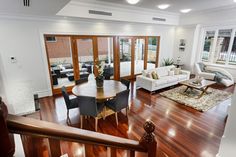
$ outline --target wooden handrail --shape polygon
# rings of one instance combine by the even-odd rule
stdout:
[[[62,125],[30,118],[24,117],[8,114],[6,106],[1,100],[0,96],[0,128],[4,131],[4,136],[0,136],[0,146],[4,145],[6,140],[9,143],[7,147],[3,147],[2,146],[3,150],[0,149],[0,152],[3,152],[3,156],[12,156],[14,145],[9,144],[10,136],[7,136],[8,132],[13,133],[24,135],[37,136],[41,137],[48,138],[51,151],[51,156],[56,157],[60,156],[60,140],[76,142],[87,144],[102,145],[108,147],[109,152],[111,157],[116,157],[116,149],[120,148],[128,151],[130,157],[135,157],[135,151],[144,152],[148,153],[148,157],[156,157],[156,145],[157,145],[155,137],[153,133],[155,129],[155,125],[150,121],[145,122],[144,127],[145,133],[139,141],[132,140],[113,136],[95,132]]]
[[[63,140],[89,144],[104,145],[104,146],[113,147],[132,150],[143,152],[147,152],[147,151],[144,147],[140,145],[138,141],[131,140],[104,134],[86,130],[84,130],[72,127],[66,126],[61,125],[49,122],[43,121],[38,120],[30,118],[17,116],[13,115],[8,115],[7,120],[7,124],[9,131],[9,132],[14,133],[26,135],[31,135],[43,137],[48,138]]]

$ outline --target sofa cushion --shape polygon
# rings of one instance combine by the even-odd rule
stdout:
[[[187,75],[181,74],[180,75],[176,75],[174,76],[178,78],[178,80],[183,80],[187,79]]]
[[[167,83],[171,83],[176,82],[178,81],[178,77],[174,76],[166,76],[162,78],[167,80]]]
[[[168,76],[168,70],[169,72],[168,68],[162,67],[158,68],[157,67],[156,71],[159,76],[159,77]]]
[[[174,72],[175,71],[172,70],[168,71],[168,76],[174,76]]]
[[[149,71],[146,75],[146,77],[151,78],[152,78],[152,76],[150,72]]]
[[[157,80],[156,79],[154,84],[155,86],[156,87],[161,86],[161,85],[169,83],[168,82],[165,78],[161,78]]]

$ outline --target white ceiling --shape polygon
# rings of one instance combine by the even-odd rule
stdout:
[[[30,7],[24,7],[23,4],[23,0],[0,0],[0,13],[11,14],[21,14],[32,15],[47,16],[51,16],[56,15],[56,13],[64,7],[70,0],[30,0]]]
[[[73,0],[74,1],[83,2],[94,4],[101,4],[105,7],[109,8],[109,6],[117,6],[117,8],[127,7],[132,9],[133,10],[142,8],[144,9],[148,9],[160,11],[156,6],[159,4],[167,3],[171,5],[168,9],[164,10],[164,12],[168,12],[179,13],[179,10],[182,9],[191,8],[193,12],[197,12],[205,10],[209,10],[217,8],[217,9],[224,8],[228,6],[232,7],[236,7],[236,3],[231,0],[140,0],[140,2],[139,3],[135,5],[131,5],[126,2],[126,0]],[[30,0],[30,7],[24,7],[23,4],[23,0],[0,0],[0,13],[13,14],[39,15],[40,16],[54,16],[64,7],[68,4],[71,0]]]
[[[127,0],[76,0],[74,1],[95,2],[107,2],[117,4],[119,4],[139,7],[148,9],[161,10],[156,7],[156,6],[160,4],[170,4],[170,6],[166,11],[170,12],[179,13],[180,8],[181,9],[185,9],[190,8],[194,11],[200,11],[205,10],[218,8],[223,7],[230,6],[234,5],[236,8],[236,3],[232,0],[140,0],[140,2],[135,5],[128,4],[126,1]]]

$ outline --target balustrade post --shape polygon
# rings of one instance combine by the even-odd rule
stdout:
[[[143,127],[146,132],[144,134],[140,140],[140,145],[141,145],[145,148],[147,149],[148,157],[156,157],[157,144],[155,136],[153,132],[155,131],[155,125],[150,121],[146,121]]]
[[[8,113],[8,111],[6,106],[3,101],[2,103],[2,99],[0,96],[0,133],[1,131],[0,138],[0,156],[8,157],[12,157],[14,155],[15,149],[14,140],[13,135],[9,134],[8,129],[6,124],[6,120]]]

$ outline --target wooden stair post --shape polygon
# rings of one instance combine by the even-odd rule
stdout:
[[[0,156],[5,157],[12,157],[14,155],[15,151],[15,147],[14,142],[13,135],[9,134],[6,123],[6,119],[8,114],[8,111],[6,105],[2,102],[2,98],[0,96]]]
[[[140,145],[141,145],[145,148],[147,149],[148,157],[156,157],[156,150],[157,144],[155,136],[153,132],[155,131],[155,125],[150,121],[146,121],[143,127],[146,132],[144,134],[140,140]]]

